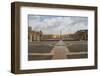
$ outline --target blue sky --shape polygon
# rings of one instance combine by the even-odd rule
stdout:
[[[76,32],[77,30],[88,29],[88,18],[86,17],[70,16],[53,16],[39,15],[29,15],[28,18],[29,23],[28,21],[29,24],[27,25],[32,27],[32,30],[37,31],[41,31],[45,34],[59,34],[61,30],[63,34],[67,34]]]

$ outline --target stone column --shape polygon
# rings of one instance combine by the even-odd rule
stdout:
[[[32,34],[29,34],[29,42],[32,42]]]
[[[40,37],[41,36],[37,35],[37,41],[40,41]]]

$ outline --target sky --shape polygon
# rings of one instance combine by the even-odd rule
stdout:
[[[28,26],[31,26],[32,28],[32,30],[37,31],[42,31],[44,35],[45,34],[59,34],[62,30],[62,34],[69,34],[74,33],[79,30],[89,29],[88,28],[88,17],[84,17],[72,16],[54,16],[40,15],[28,15]]]

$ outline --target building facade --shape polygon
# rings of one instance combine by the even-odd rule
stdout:
[[[42,32],[41,31],[37,32],[38,31],[33,31],[31,27],[28,27],[28,40],[29,42],[36,41],[40,41],[41,40]]]

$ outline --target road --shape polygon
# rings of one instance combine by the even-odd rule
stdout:
[[[70,53],[69,52],[68,48],[67,48],[65,43],[61,40],[60,41],[56,43],[54,47],[51,51],[51,52],[53,56],[52,60],[53,59],[66,59],[67,58],[66,53]]]

